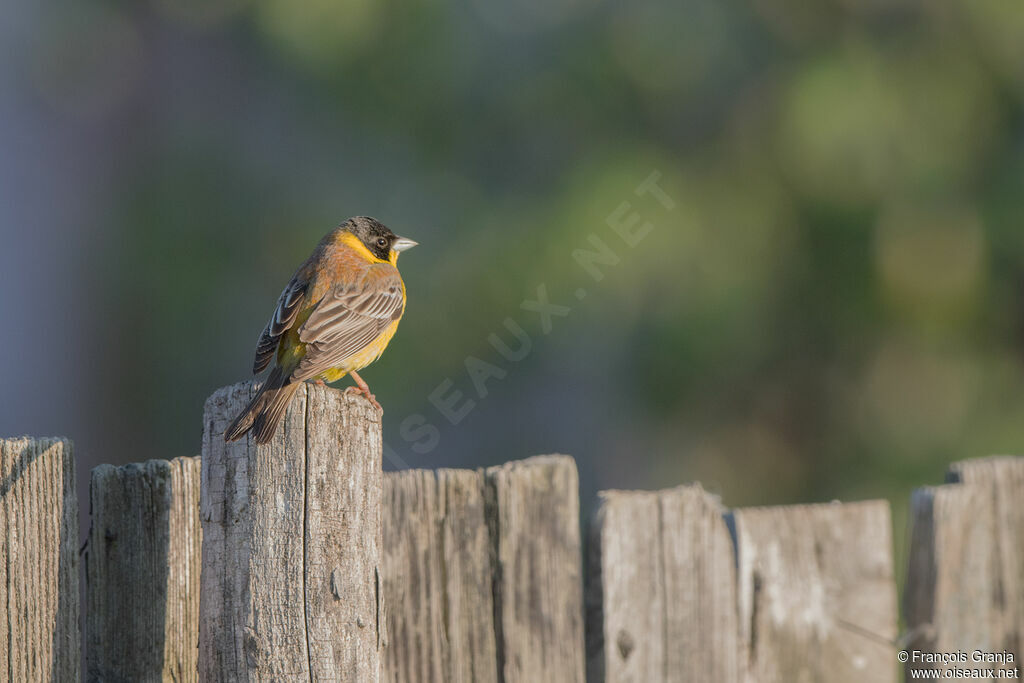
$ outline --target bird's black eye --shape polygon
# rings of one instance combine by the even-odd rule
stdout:
[[[387,239],[383,238],[379,238],[377,241],[377,245],[381,247],[385,247],[388,244]]]

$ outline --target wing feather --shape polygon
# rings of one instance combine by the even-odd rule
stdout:
[[[388,263],[371,267],[359,282],[335,287],[319,301],[309,317],[299,328],[299,340],[307,344],[306,353],[292,375],[293,380],[300,381],[314,377],[331,368],[339,367],[345,360],[370,344],[395,320],[401,317],[404,307],[404,298],[401,278],[397,270]]]
[[[308,283],[305,279],[296,274],[282,292],[279,298],[273,314],[261,334],[257,343],[252,373],[257,374],[265,369],[269,365],[277,350],[282,335],[294,323],[300,309],[300,305],[306,292]]]

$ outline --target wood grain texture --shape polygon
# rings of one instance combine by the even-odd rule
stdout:
[[[628,681],[657,683],[665,680],[665,594],[664,567],[659,524],[659,494],[655,492],[604,491],[599,494],[600,503],[588,529],[586,602],[587,611],[586,636],[588,680],[594,683]]]
[[[176,458],[171,463],[171,502],[169,519],[168,566],[168,593],[164,631],[166,635],[164,654],[164,680],[184,683],[197,680],[197,668],[202,532],[199,515],[201,461],[198,456]]]
[[[906,647],[926,651],[962,651],[1012,652],[1016,663],[1021,662],[1024,628],[1024,547],[1020,541],[1024,527],[1024,510],[1020,503],[1024,494],[1024,458],[999,456],[953,463],[947,478],[952,484],[915,490],[911,502],[911,543],[904,603],[907,625],[911,637]]]
[[[896,587],[894,583],[890,511],[885,500],[856,503],[741,509],[733,513],[738,558],[739,612],[747,681],[762,683],[824,682],[837,683],[870,681],[880,683],[897,680],[892,643],[897,633]]]
[[[998,651],[1005,638],[998,602],[997,559],[992,550],[995,533],[993,499],[984,487],[950,485],[916,490],[911,499],[911,534],[908,573],[904,597],[904,611],[908,635],[906,649],[927,652],[950,652],[975,650]],[[907,668],[927,668],[908,662]],[[942,670],[947,667],[938,665],[930,668]]]
[[[725,683],[738,681],[740,665],[735,563],[731,538],[718,501],[696,485],[655,492],[601,492],[600,504],[589,530],[587,593],[587,626],[588,680],[595,682],[651,682],[715,681]]]
[[[1024,654],[1024,541],[1024,457],[1008,456],[994,456],[963,461],[951,465],[948,480],[979,488],[989,495],[992,519],[990,551],[992,555],[990,581],[999,590],[990,593],[991,603],[997,609],[993,619],[1001,632],[999,639],[993,643],[992,651],[1006,650],[1013,653],[1016,662],[1020,663]]]
[[[0,525],[3,529],[0,547],[0,679],[23,682],[50,681],[78,681],[80,676],[80,658],[78,564],[78,513],[71,442],[63,439],[16,438],[0,440]]]
[[[86,558],[87,601],[86,628],[87,656],[87,681],[196,681],[201,533],[198,516],[200,464],[198,457],[169,461],[156,460],[119,467],[104,465],[93,469],[90,490],[92,521]]]
[[[672,489],[663,493],[659,501],[662,524],[662,548],[665,568],[666,622],[665,632],[667,681],[685,682],[702,680],[728,683],[740,679],[741,661],[730,654],[740,650],[738,617],[735,609],[727,610],[723,606],[736,603],[736,567],[732,539],[723,520],[721,507],[716,499],[697,486]]]
[[[224,429],[256,392],[253,382],[220,389],[207,402],[204,420],[201,507],[203,536],[199,653],[200,680],[256,681],[341,680],[376,681],[379,669],[378,590],[381,472],[380,416],[362,399],[322,387],[305,385],[298,390],[272,442],[258,447],[248,438],[228,445],[222,438]]]
[[[379,600],[380,590],[382,466],[381,418],[365,399],[312,383],[308,387],[307,410],[305,557],[305,601],[311,672],[313,680],[336,681],[378,681],[381,613]]]
[[[579,523],[578,477],[574,461],[569,456],[540,456],[487,469],[485,479],[491,542],[494,549],[495,623],[498,662],[503,683],[583,682],[584,669],[581,549]]]
[[[496,683],[498,672],[495,648],[489,536],[484,504],[484,480],[481,472],[458,470],[411,470],[385,474],[383,541],[383,593],[385,601],[388,642],[382,661],[382,680],[396,683],[415,682],[430,683]]]

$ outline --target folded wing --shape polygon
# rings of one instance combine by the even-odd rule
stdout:
[[[300,305],[306,293],[308,282],[296,274],[282,292],[278,300],[274,313],[259,337],[257,344],[253,366],[253,373],[257,374],[261,372],[269,365],[277,350],[281,337],[294,323],[301,307]]]
[[[316,376],[332,368],[342,366],[345,360],[367,347],[393,322],[401,317],[404,307],[402,282],[398,271],[388,263],[369,267],[364,278],[355,283],[337,286],[319,301],[307,320],[299,327],[299,340],[307,345],[305,354],[292,374],[291,381],[302,381]]]

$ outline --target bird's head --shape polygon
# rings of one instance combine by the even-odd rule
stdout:
[[[397,236],[388,228],[372,217],[359,216],[351,218],[344,224],[343,229],[353,234],[370,252],[373,256],[381,260],[396,263],[399,253],[417,245],[418,243],[408,238]]]

